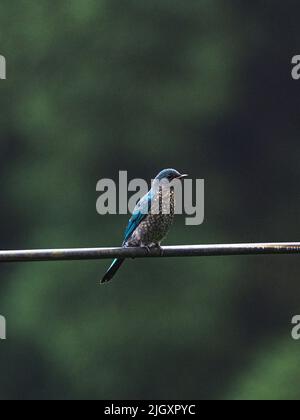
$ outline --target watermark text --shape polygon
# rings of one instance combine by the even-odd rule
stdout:
[[[6,340],[6,321],[5,317],[0,315],[0,340]]]
[[[293,340],[297,340],[296,341],[300,340],[300,315],[295,315],[292,319],[292,325],[294,325],[294,326],[291,333]]]
[[[138,204],[139,210],[142,214],[169,214],[172,212],[177,215],[186,214],[186,224],[191,226],[200,225],[204,222],[205,214],[204,198],[205,188],[205,181],[202,179],[186,179],[182,180],[176,179],[171,182],[165,180],[159,181],[153,179],[150,186],[144,179],[134,179],[129,181],[127,171],[120,171],[118,185],[113,179],[102,179],[98,181],[96,191],[100,194],[97,200],[96,206],[97,214],[102,215],[110,214],[114,215],[118,214],[123,215],[132,214]],[[145,197],[150,195],[152,200],[146,200]]]
[[[299,80],[300,78],[300,55],[295,55],[292,59],[292,63],[293,67],[292,68],[292,78],[295,80]]]
[[[2,55],[0,55],[0,80],[6,80],[6,60],[4,56]]]

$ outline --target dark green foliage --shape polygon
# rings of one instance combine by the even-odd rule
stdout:
[[[299,48],[298,6],[295,1],[249,2],[234,1],[108,0],[36,1],[2,0],[0,17],[1,51],[8,63],[7,81],[0,81],[0,103],[1,249],[120,245],[127,218],[97,216],[95,210],[97,180],[104,177],[117,177],[118,171],[128,169],[131,177],[151,177],[164,167],[174,167],[206,181],[206,223],[200,227],[186,227],[180,217],[167,241],[171,244],[299,240],[299,135],[300,85],[290,79],[290,60]],[[293,315],[300,313],[299,257],[230,257],[217,259],[189,259],[153,261],[129,261],[109,287],[100,287],[99,283],[108,262],[22,264],[1,268],[0,311],[8,320],[8,341],[0,344],[0,398],[298,398],[300,384],[296,344],[290,338],[290,322]]]

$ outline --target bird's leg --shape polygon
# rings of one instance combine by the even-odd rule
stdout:
[[[146,249],[147,253],[150,254],[151,252],[151,247],[146,245],[144,245],[143,248]]]
[[[151,245],[151,249],[158,250],[159,252],[159,256],[162,257],[163,255],[163,250],[160,244],[161,243],[155,243]]]
[[[155,248],[159,250],[159,254],[161,258],[163,255],[163,250],[159,242],[158,244],[156,244]]]
[[[150,254],[152,250],[158,250],[159,252],[159,256],[163,256],[163,250],[160,244],[158,243],[152,243],[154,244],[147,245],[143,245],[142,248],[143,248],[148,252],[146,253]]]

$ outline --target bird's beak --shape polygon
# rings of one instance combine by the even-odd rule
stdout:
[[[181,174],[181,175],[176,178],[178,179],[182,179],[188,177],[188,174]]]

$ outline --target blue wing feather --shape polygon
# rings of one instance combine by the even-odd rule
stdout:
[[[124,244],[128,241],[130,237],[135,230],[148,214],[151,207],[152,193],[151,189],[144,197],[140,200],[135,208],[131,218],[128,223],[125,233]]]

